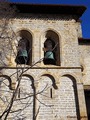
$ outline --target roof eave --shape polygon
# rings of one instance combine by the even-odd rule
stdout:
[[[82,6],[78,5],[68,5],[54,4],[32,4],[18,3],[10,3],[11,6],[16,6],[19,11],[19,12],[24,13],[35,13],[50,14],[62,14],[73,15],[77,15],[78,17],[79,19],[85,11],[86,9],[86,7],[81,5]]]

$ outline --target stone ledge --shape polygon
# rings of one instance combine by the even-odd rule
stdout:
[[[0,70],[5,69],[81,69],[81,67],[65,67],[55,66],[51,66],[49,67],[50,66],[46,67],[40,67],[42,66],[38,67],[33,67],[29,66],[31,67],[27,67],[21,66],[22,67],[19,66],[17,67],[0,67]]]

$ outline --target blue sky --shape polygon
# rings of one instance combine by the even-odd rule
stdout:
[[[81,18],[82,22],[83,37],[86,38],[90,38],[90,0],[8,0],[11,2],[19,2],[30,3],[41,4],[39,3],[48,4],[64,4],[79,5],[83,5],[87,7],[87,9]]]

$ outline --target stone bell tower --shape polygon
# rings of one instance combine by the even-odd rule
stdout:
[[[79,45],[78,38],[81,38],[82,36],[81,24],[79,19],[84,12],[86,8],[83,6],[61,5],[56,5],[28,4],[10,3],[10,7],[15,6],[17,10],[15,16],[10,19],[8,26],[11,26],[12,30],[15,35],[11,41],[13,45],[10,59],[12,63],[7,62],[7,66],[2,67],[3,71],[3,75],[1,75],[1,78],[6,80],[10,87],[6,86],[1,82],[1,89],[7,89],[10,93],[5,94],[4,90],[2,94],[4,99],[7,98],[6,102],[1,101],[2,109],[0,112],[0,115],[7,105],[9,100],[12,93],[17,88],[17,84],[20,82],[16,97],[12,107],[10,111],[15,111],[9,113],[8,119],[33,120],[87,120],[87,115],[85,101],[82,79],[82,73],[80,61],[79,49]]]

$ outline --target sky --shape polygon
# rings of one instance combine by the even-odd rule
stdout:
[[[16,2],[20,3],[18,2],[22,3],[25,2],[23,3],[28,3],[43,4],[62,4],[77,5],[83,5],[87,7],[86,11],[84,13],[80,19],[82,20],[82,28],[83,38],[89,38],[90,40],[90,0],[8,0],[11,2]]]

